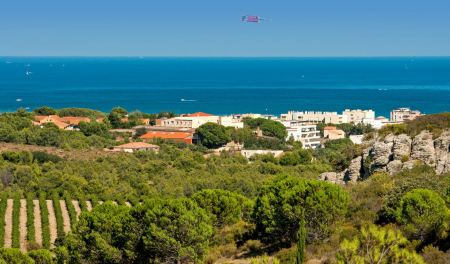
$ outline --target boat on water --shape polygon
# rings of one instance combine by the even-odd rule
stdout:
[[[26,75],[29,75],[29,72],[27,70]]]
[[[19,102],[23,100],[19,98],[15,100]]]
[[[181,101],[185,101],[185,99],[181,99]]]

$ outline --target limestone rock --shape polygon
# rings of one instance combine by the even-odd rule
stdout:
[[[401,161],[404,155],[405,156],[409,156],[411,152],[411,145],[412,141],[411,137],[408,136],[404,134],[402,134],[395,138],[393,142],[393,160],[396,160]]]
[[[391,148],[392,148],[391,144],[383,142],[376,142],[373,146],[371,151],[371,155],[373,163],[374,166],[378,167],[387,165],[390,159],[391,153]]]
[[[402,162],[398,160],[394,160],[390,162],[389,162],[386,167],[387,173],[388,171],[391,175],[392,176],[397,173],[402,171]]]
[[[363,165],[362,164],[362,156],[360,156],[352,160],[351,161],[348,170],[347,174],[344,177],[344,181],[346,182],[348,181],[355,182],[359,179],[361,178],[361,169]]]
[[[450,172],[450,131],[445,131],[447,132],[442,133],[441,137],[435,140],[434,143],[435,152],[436,156],[435,165],[435,169],[437,174],[442,174]]]
[[[338,184],[342,184],[343,182],[344,175],[348,172],[346,171],[342,172],[325,172],[319,175],[317,179],[318,180],[322,180],[327,181],[331,183]]]
[[[421,160],[425,163],[429,165],[434,166],[435,160],[436,159],[435,154],[434,144],[431,133],[427,131],[423,131],[418,135],[416,136],[412,142],[411,154],[411,158],[417,160]]]
[[[411,160],[404,162],[402,165],[402,170],[411,169],[415,166],[414,165],[419,161],[417,160]]]

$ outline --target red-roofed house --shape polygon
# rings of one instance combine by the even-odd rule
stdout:
[[[113,147],[115,151],[122,150],[123,148],[124,152],[128,152],[132,153],[135,150],[144,150],[149,151],[147,150],[152,150],[156,152],[159,150],[159,146],[146,143],[142,142],[131,142],[133,143],[129,143],[122,145]]]
[[[177,142],[183,142],[183,141],[189,144],[197,143],[196,142],[197,138],[194,138],[192,133],[176,132],[149,132],[146,134],[141,136],[141,138],[145,141],[152,141],[152,140],[157,138],[161,138],[165,140],[173,140]]]
[[[324,130],[324,138],[331,140],[338,139],[346,138],[345,137],[345,132],[342,130],[335,129],[333,130]]]

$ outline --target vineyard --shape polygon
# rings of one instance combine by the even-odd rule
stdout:
[[[0,247],[11,248],[17,248],[24,252],[40,247],[49,249],[54,248],[54,244],[57,239],[63,237],[69,232],[71,227],[78,219],[81,212],[86,211],[90,211],[95,206],[104,203],[94,198],[87,201],[85,199],[73,200],[68,194],[62,199],[58,196],[54,195],[47,197],[43,194],[40,195],[38,200],[29,194],[24,200],[18,194],[12,199],[7,199],[6,193],[1,197],[0,204]],[[131,206],[131,202],[121,201],[113,201],[114,204],[121,204]]]

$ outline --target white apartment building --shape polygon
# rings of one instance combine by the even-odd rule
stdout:
[[[288,111],[288,113],[286,114],[281,114],[281,120],[297,120],[304,121],[308,123],[332,123],[336,124],[347,123],[347,115],[341,115],[336,112],[308,111],[301,112],[297,111]]]
[[[273,157],[278,157],[284,152],[281,150],[273,150],[267,149],[269,150],[242,150],[241,153],[244,157],[249,158],[254,155],[256,154],[261,155],[268,154],[266,153],[271,153],[275,156]]]
[[[219,124],[225,126],[225,127],[229,127],[242,128],[244,127],[244,123],[242,122],[236,122],[236,120],[232,118],[234,117],[232,116],[220,116],[219,119]]]
[[[198,117],[173,117],[175,118],[165,119],[157,119],[156,122],[156,126],[172,127],[181,128],[197,128],[203,124],[208,122],[208,121],[202,118]]]
[[[416,110],[410,110],[410,108],[399,108],[395,110],[392,110],[390,113],[390,121],[393,122],[399,122],[410,121],[421,115],[420,111]]]
[[[342,112],[342,115],[346,115],[347,117],[347,121],[350,123],[357,123],[357,122],[362,120],[363,119],[374,119],[375,117],[375,112],[371,110],[367,110],[355,109],[357,110],[344,109],[346,110]]]
[[[373,129],[378,129],[382,128],[383,124],[382,120],[373,118],[362,118],[364,119],[355,121],[355,125],[359,123],[362,123],[367,125],[371,125]]]

